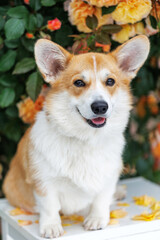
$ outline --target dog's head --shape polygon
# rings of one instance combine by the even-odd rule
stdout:
[[[97,132],[102,133],[120,130],[122,133],[127,123],[132,101],[130,91],[130,86],[131,79],[135,77],[138,71],[143,64],[147,57],[149,52],[149,41],[147,37],[141,35],[130,40],[116,49],[116,50],[108,54],[94,53],[89,53],[77,55],[72,55],[60,46],[48,40],[40,39],[35,46],[35,56],[38,67],[46,82],[50,83],[52,88],[47,97],[45,109],[49,117],[61,132],[70,136],[75,136],[80,138],[84,138],[88,136],[92,136]]]

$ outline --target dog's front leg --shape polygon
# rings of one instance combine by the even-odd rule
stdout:
[[[49,191],[48,192],[45,196],[40,196],[36,193],[35,195],[38,207],[40,214],[40,219],[39,223],[40,229],[40,233],[41,237],[48,238],[54,238],[63,235],[64,231],[61,224],[61,219],[59,213],[61,206],[60,208],[60,203],[58,197],[58,193]]]
[[[117,184],[112,182],[108,188],[103,191],[96,196],[92,204],[88,215],[84,221],[84,226],[85,230],[98,230],[103,229],[108,225],[110,218],[110,206],[112,202],[114,193],[115,191],[116,185]]]

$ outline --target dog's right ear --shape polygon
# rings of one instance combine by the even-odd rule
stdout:
[[[35,45],[35,57],[37,65],[43,77],[46,82],[53,83],[53,82],[65,68],[70,59],[71,59],[72,55],[60,46],[48,40],[44,39],[41,39],[37,41]]]

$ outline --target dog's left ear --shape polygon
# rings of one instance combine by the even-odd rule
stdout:
[[[72,55],[60,46],[57,44],[45,39],[41,39],[37,41],[35,45],[35,57],[37,65],[43,77],[46,82],[53,83],[55,80],[65,68],[70,59]]]
[[[112,54],[115,58],[120,68],[126,73],[129,78],[134,78],[136,75],[138,71],[143,64],[147,58],[149,53],[150,48],[150,44],[148,39],[147,37],[143,35],[139,35],[139,36],[133,38],[122,45],[112,52]]]

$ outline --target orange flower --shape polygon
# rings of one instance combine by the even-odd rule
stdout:
[[[35,36],[31,33],[28,32],[24,35],[29,39],[33,39],[34,37]]]
[[[160,2],[158,1],[154,1],[152,0],[153,4],[153,9],[152,7],[151,15],[153,15],[157,20],[157,18],[160,19]]]
[[[35,104],[29,97],[22,101],[18,103],[18,106],[17,104],[19,111],[19,117],[22,118],[22,119],[24,123],[28,123],[30,124],[34,122],[36,114],[37,114],[37,112],[41,110],[43,106],[44,100],[45,99],[44,96],[39,96],[36,101]]]
[[[101,44],[97,42],[95,42],[95,46],[98,47],[102,47],[104,53],[105,52],[109,52],[111,47],[111,45],[109,44]]]
[[[152,114],[157,115],[159,113],[159,109],[157,100],[155,96],[150,94],[147,98],[147,100],[148,106]]]
[[[72,25],[76,25],[79,31],[87,33],[92,32],[92,30],[87,27],[86,23],[86,19],[88,16],[92,16],[94,15],[97,17],[98,21],[98,27],[99,27],[105,24],[111,24],[113,23],[113,19],[112,19],[110,14],[104,15],[102,17],[102,9],[88,4],[85,2],[81,0],[72,0],[69,6],[69,18]]]
[[[140,118],[144,118],[146,114],[146,107],[145,109],[147,99],[146,96],[142,96],[139,101],[137,105],[137,113]]]
[[[107,7],[111,6],[116,5],[122,0],[87,0],[85,1],[92,5],[99,7],[103,7],[103,6]]]
[[[28,5],[29,5],[29,0],[24,0],[24,3]]]
[[[119,24],[123,24],[132,23],[132,24],[139,21],[144,18],[146,18],[149,14],[152,8],[151,4],[151,0],[122,0],[118,5],[115,10],[112,14],[112,18]]]
[[[57,30],[61,28],[61,21],[59,19],[55,18],[54,20],[49,20],[47,23],[47,28],[51,31]]]

